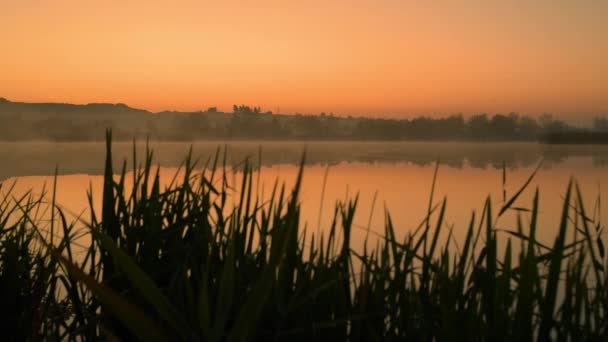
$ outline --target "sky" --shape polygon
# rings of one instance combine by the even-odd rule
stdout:
[[[310,113],[331,112],[338,114],[402,117],[424,114],[442,116],[453,113],[509,112],[588,116],[608,113],[608,1],[597,0],[429,1],[399,0],[298,1],[174,0],[0,0],[0,96],[16,101],[89,103],[94,102],[126,103],[134,107],[152,110],[203,110],[212,105],[229,111],[233,104],[245,104],[273,111]]]

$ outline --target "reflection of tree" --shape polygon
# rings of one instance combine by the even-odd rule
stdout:
[[[468,167],[485,169],[489,168],[502,169],[503,162],[507,168],[533,167],[543,159],[546,168],[554,167],[572,157],[588,158],[589,165],[604,167],[608,166],[608,147],[574,146],[552,146],[529,143],[445,143],[413,142],[310,142],[306,143],[288,142],[268,142],[261,144],[250,142],[227,143],[228,165],[236,164],[248,158],[256,165],[261,147],[263,166],[282,164],[298,165],[301,160],[302,152],[307,149],[307,165],[329,165],[346,162],[379,163],[398,163],[405,162],[418,166],[432,166],[438,160],[447,167],[460,168]],[[18,175],[51,174],[57,164],[61,173],[79,173],[102,174],[100,160],[104,159],[104,143],[85,144],[15,143],[0,144],[0,158],[3,162],[3,166],[0,170],[0,179]],[[154,149],[155,158],[162,166],[173,167],[180,165],[190,145],[182,143],[166,143],[152,142],[150,147]],[[192,145],[194,158],[204,162],[216,153],[218,148],[223,152],[224,142],[201,142]],[[132,158],[132,143],[115,143],[113,152],[116,164]],[[144,155],[144,144],[138,144],[137,155]]]
[[[546,148],[536,144],[521,143],[517,144],[504,143],[496,144],[484,144],[464,143],[458,144],[430,143],[314,143],[306,144],[308,164],[330,164],[344,162],[388,163],[399,162],[407,162],[419,166],[433,165],[438,159],[442,165],[461,169],[465,165],[475,168],[488,168],[501,169],[504,165],[510,169],[534,166],[542,160],[547,167],[552,167],[562,162],[569,157],[577,156],[596,157],[605,155],[604,150],[589,150],[573,148],[563,149],[558,147]],[[264,165],[285,164],[298,164],[305,144],[294,143],[290,144],[269,143],[262,146]],[[231,161],[240,161],[248,157],[252,159],[257,158],[259,145],[253,144],[228,144]],[[207,152],[199,149],[198,154],[212,153],[216,149],[208,149]]]
[[[598,167],[604,167],[608,166],[608,156],[594,156],[592,159],[593,166]]]

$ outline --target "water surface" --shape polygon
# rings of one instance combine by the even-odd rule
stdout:
[[[513,195],[542,161],[542,166],[531,184],[515,205],[530,208],[535,188],[540,188],[540,240],[551,244],[556,232],[566,187],[571,176],[579,182],[588,211],[605,221],[604,206],[596,206],[598,196],[608,198],[608,148],[603,146],[578,146],[519,143],[330,142],[240,142],[154,143],[149,146],[154,152],[154,160],[161,168],[162,183],[168,184],[191,147],[193,159],[198,160],[201,167],[213,159],[218,151],[222,161],[225,150],[228,167],[241,165],[247,157],[256,169],[256,188],[266,196],[277,178],[289,186],[294,182],[303,151],[307,150],[302,195],[302,217],[309,233],[325,231],[330,226],[335,204],[358,195],[359,204],[355,220],[354,243],[360,245],[366,235],[382,235],[386,213],[390,213],[398,234],[402,235],[416,228],[427,213],[435,163],[440,161],[433,202],[447,198],[445,228],[452,229],[457,242],[463,240],[473,211],[480,212],[488,195],[497,209],[507,197]],[[17,181],[14,194],[24,193],[28,189],[41,193],[45,183],[49,189],[57,166],[57,202],[73,214],[87,212],[86,190],[92,188],[97,208],[100,202],[105,151],[104,143],[28,143],[0,143],[0,160],[4,161],[0,173],[0,180],[7,184]],[[114,148],[114,165],[118,168],[127,160],[127,169],[132,168],[133,148],[132,143],[115,143]],[[516,213],[511,212],[498,222],[497,228],[515,230]],[[135,149],[136,158],[143,160],[146,143],[139,143]],[[525,224],[529,219],[524,212],[521,219]],[[503,184],[503,166],[506,171],[506,183]],[[233,181],[238,182],[238,171]]]

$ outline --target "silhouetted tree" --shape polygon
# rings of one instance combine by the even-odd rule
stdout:
[[[593,127],[595,130],[608,131],[608,117],[595,117],[593,121]]]
[[[573,131],[574,128],[548,114],[543,115],[537,119],[512,113],[495,115],[477,114],[466,119],[460,114],[441,118],[419,117],[411,119],[382,119],[378,118],[342,117],[324,113],[317,115],[273,115],[272,111],[263,112],[260,106],[234,105],[232,114],[219,113],[216,107],[209,107],[206,112],[183,113],[175,112],[152,113],[131,108],[122,104],[91,104],[87,105],[14,103],[3,99],[0,103],[0,140],[22,139],[93,140],[103,138],[103,127],[113,127],[116,139],[128,140],[148,136],[155,139],[188,140],[212,138],[273,139],[340,139],[383,140],[474,140],[481,141],[504,140],[537,140],[552,132]],[[608,117],[597,117],[592,124],[595,130],[608,131]]]
[[[486,140],[488,137],[489,120],[486,114],[478,114],[470,117],[467,124],[468,128],[468,134],[469,138],[476,140]]]

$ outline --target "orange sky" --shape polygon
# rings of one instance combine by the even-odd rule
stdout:
[[[229,110],[234,103],[256,105],[275,111],[279,107],[282,112],[334,112],[340,114],[362,114],[397,115],[464,112],[579,113],[608,114],[608,1],[593,0],[437,1],[390,0],[306,1],[247,1],[107,0],[103,1],[57,0],[1,0],[0,8],[0,96],[16,101],[101,102],[122,102],[152,110],[196,110],[214,106]]]

